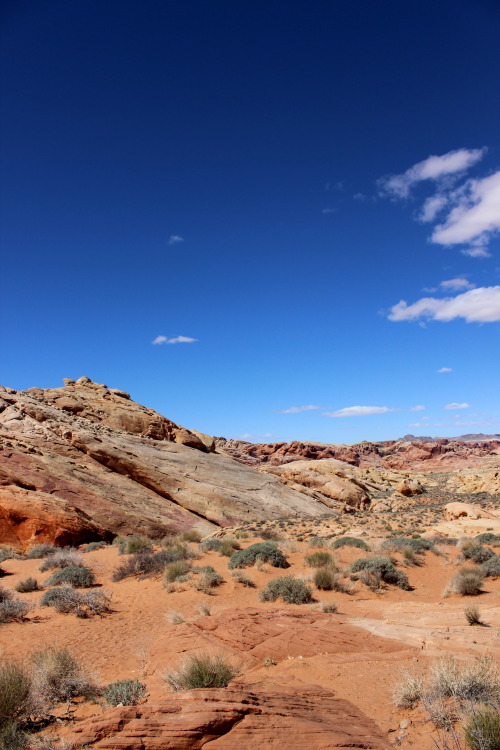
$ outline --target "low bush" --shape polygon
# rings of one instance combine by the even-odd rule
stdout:
[[[99,690],[95,682],[66,648],[59,649],[48,647],[35,652],[32,657],[33,667],[33,682],[37,693],[42,696],[52,704],[70,700],[76,697],[92,698],[98,694]]]
[[[398,570],[389,557],[374,557],[360,558],[351,563],[350,569],[351,573],[356,573],[360,571],[366,571],[370,573],[381,583],[393,584],[404,590],[411,590],[407,576],[403,571]]]
[[[182,540],[186,542],[200,543],[202,539],[202,535],[198,531],[194,530],[187,530],[189,531],[184,531],[181,535]]]
[[[318,548],[323,548],[327,547],[328,543],[328,539],[323,537],[320,537],[314,536],[309,539],[308,539],[307,543],[309,547]]]
[[[245,587],[251,588],[255,588],[256,586],[255,582],[243,573],[234,572],[231,574],[235,582],[242,584]]]
[[[200,688],[225,688],[236,675],[238,671],[235,667],[220,656],[212,656],[208,654],[200,654],[188,657],[182,666],[176,671],[165,674],[164,679],[174,691],[185,690]]]
[[[40,590],[39,584],[35,578],[31,577],[27,577],[27,578],[20,581],[15,588],[18,593],[26,593]]]
[[[260,592],[259,597],[262,601],[276,601],[279,597],[289,604],[302,604],[312,602],[312,589],[302,580],[289,575],[269,581],[266,587]]]
[[[462,550],[463,558],[471,560],[477,564],[480,564],[485,562],[491,558],[494,557],[494,553],[488,548],[484,547],[479,544],[473,544],[467,547]]]
[[[398,681],[393,688],[392,695],[394,703],[400,708],[411,709],[421,700],[424,692],[424,675],[404,669],[400,674]]]
[[[81,618],[86,618],[95,615],[103,615],[110,612],[110,599],[109,595],[101,591],[95,591],[83,593],[69,586],[62,586],[62,587],[50,589],[43,594],[40,600],[40,606],[52,607],[59,613],[68,614],[72,613]]]
[[[37,559],[44,558],[52,554],[58,550],[58,548],[51,544],[46,543],[42,544],[36,545],[29,549],[27,553],[23,556],[27,559]]]
[[[483,625],[478,607],[474,605],[469,606],[464,609],[464,614],[469,625],[472,626],[479,625]]]
[[[481,565],[481,570],[482,574],[486,577],[496,577],[500,576],[500,555],[494,555]]]
[[[1,729],[24,718],[29,710],[29,703],[31,688],[31,679],[26,669],[16,662],[9,660],[2,660],[0,663],[0,729]]]
[[[193,572],[198,573],[199,576],[194,585],[197,590],[204,592],[210,591],[213,588],[220,586],[224,581],[223,577],[218,573],[217,573],[213,567],[208,566],[193,569]]]
[[[21,600],[16,597],[9,591],[0,587],[0,624],[15,622],[22,622],[33,607],[30,603]]]
[[[422,554],[426,551],[434,549],[434,545],[430,540],[422,538],[410,538],[402,536],[388,538],[381,543],[381,549],[385,551],[399,552],[404,554],[405,551],[409,550],[415,554]]]
[[[369,546],[361,538],[347,536],[337,538],[333,541],[331,546],[333,550],[348,546],[353,547],[361,549],[365,551],[369,551]]]
[[[236,551],[241,549],[241,546],[237,540],[227,539],[223,540],[218,553],[222,556],[231,557]]]
[[[177,580],[179,577],[187,575],[190,571],[191,567],[190,563],[184,560],[180,560],[167,564],[164,570],[164,581],[169,583]]]
[[[120,555],[127,554],[135,554],[143,552],[150,552],[153,548],[151,540],[143,536],[137,535],[131,535],[123,537],[117,537],[113,540],[113,544],[117,544]]]
[[[49,570],[61,569],[65,567],[82,565],[83,564],[81,555],[74,549],[60,549],[45,557],[45,558],[39,568],[40,572],[45,572]]]
[[[278,568],[286,568],[290,567],[288,562],[282,551],[275,545],[270,542],[264,542],[251,545],[245,549],[235,552],[230,559],[228,565],[230,569],[241,568],[251,566],[255,564],[258,559],[263,562],[267,562],[272,566]]]
[[[321,608],[322,612],[327,613],[334,614],[338,612],[338,606],[336,603],[330,602],[326,602],[322,604]]]
[[[82,549],[83,553],[90,553],[106,547],[109,546],[107,542],[103,541],[94,541],[96,542],[91,542],[85,545],[86,546]]]
[[[320,552],[315,552],[305,557],[305,564],[309,567],[318,568],[329,565],[333,564],[333,558],[331,554],[327,552],[319,551]]]
[[[482,544],[495,544],[500,543],[500,535],[495,534],[491,532],[485,532],[475,537],[475,542]]]
[[[45,583],[48,586],[55,586],[67,584],[75,588],[89,588],[95,584],[95,577],[92,571],[81,565],[71,565],[58,570],[49,577]]]
[[[432,696],[438,698],[451,698],[462,705],[473,703],[497,706],[500,699],[500,677],[496,666],[491,657],[481,656],[467,662],[463,663],[451,656],[445,656],[433,665],[429,690]]]
[[[146,696],[146,686],[136,678],[117,681],[109,684],[103,689],[102,694],[105,700],[109,705],[114,706],[122,705],[127,706],[135,706]]]
[[[128,560],[117,567],[112,575],[112,580],[116,582],[132,575],[140,576],[157,575],[163,572],[165,568],[168,564],[182,560],[186,560],[194,556],[193,552],[185,545],[179,544],[175,544],[157,552],[143,552],[132,555]]]
[[[219,551],[222,545],[222,541],[217,538],[211,538],[207,539],[200,543],[199,547],[201,551]]]
[[[326,567],[322,567],[317,569],[314,574],[313,580],[316,587],[320,590],[325,590],[329,591],[334,590],[337,577],[336,572],[330,568]]]
[[[13,559],[17,558],[17,554],[15,549],[9,545],[0,545],[0,563],[6,560]]]
[[[456,576],[452,580],[447,591],[464,596],[476,596],[481,593],[484,580],[483,574],[481,568],[464,568],[458,572]]]
[[[489,707],[481,707],[470,713],[464,727],[464,737],[471,750],[498,750],[500,747],[500,710]]]

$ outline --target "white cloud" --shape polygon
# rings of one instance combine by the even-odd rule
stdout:
[[[462,291],[470,289],[474,289],[475,285],[471,283],[466,279],[461,277],[451,279],[440,282],[440,287],[446,291]]]
[[[322,416],[335,417],[353,417],[387,413],[395,410],[385,406],[381,407],[373,406],[351,406],[332,412],[325,412]]]
[[[418,405],[411,408],[410,411],[417,412],[422,411],[426,409],[426,407],[422,405]]]
[[[183,336],[178,336],[170,338],[160,335],[155,338],[152,342],[152,344],[157,345],[166,344],[189,343],[197,342],[198,340],[194,338]]]
[[[335,213],[337,209],[332,207],[327,207],[322,209],[322,214],[326,215],[328,214]]]
[[[437,194],[426,199],[424,203],[421,211],[417,218],[421,221],[425,223],[433,221],[436,217],[446,205],[448,201],[448,199],[446,195],[442,193],[437,193]]]
[[[444,406],[443,409],[448,410],[466,409],[471,408],[469,404],[465,403],[451,403]]]
[[[431,238],[433,242],[447,246],[458,244],[472,243],[472,247],[468,249],[467,254],[473,257],[484,257],[485,249],[490,237],[500,230],[500,170],[484,178],[475,180],[468,180],[462,188],[452,194],[451,199],[454,205],[443,224],[436,226]]]
[[[170,246],[184,242],[184,238],[182,236],[178,235],[170,235],[168,242]]]
[[[430,180],[437,181],[444,177],[466,171],[483,157],[487,149],[460,149],[452,151],[440,156],[434,155],[412,166],[402,174],[389,176],[381,179],[379,183],[382,193],[397,198],[407,198],[413,185],[421,181]],[[438,210],[436,205],[427,209],[427,214],[435,216]]]
[[[423,298],[408,306],[406,301],[402,300],[391,308],[388,318],[392,321],[406,321],[424,318],[446,322],[459,318],[463,318],[468,322],[500,322],[500,286],[475,288],[455,297],[439,299],[432,297]]]
[[[279,410],[278,413],[287,414],[291,414],[298,413],[306,411],[318,410],[322,407],[314,405],[305,405],[303,406],[297,406],[299,407],[293,406],[289,408],[284,410]]]
[[[438,372],[436,373],[445,373],[452,372],[452,368],[446,367],[442,367],[436,371]]]

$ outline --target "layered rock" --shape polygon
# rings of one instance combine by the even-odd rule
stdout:
[[[82,378],[77,381],[66,381],[65,388],[33,389],[23,392],[3,388],[0,392],[0,540],[25,545],[39,541],[79,542],[120,533],[142,532],[155,536],[169,531],[195,528],[203,534],[241,521],[286,517],[297,513],[316,516],[328,512],[330,506],[285,486],[277,479],[257,472],[226,456],[214,453],[210,437],[183,428],[155,412],[132,401],[127,393]]]

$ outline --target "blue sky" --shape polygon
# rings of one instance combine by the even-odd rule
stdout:
[[[2,327],[1,383],[18,389],[59,386],[62,378],[84,376],[130,391],[133,397],[186,426],[214,434],[263,441],[298,439],[343,442],[397,438],[403,434],[454,435],[471,432],[500,432],[500,55],[500,7],[495,0],[379,0],[331,0],[258,2],[141,0],[5,1],[2,7],[2,182],[1,287]]]

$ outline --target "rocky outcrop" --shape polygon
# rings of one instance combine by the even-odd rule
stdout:
[[[0,392],[0,540],[25,546],[38,541],[80,542],[121,533],[139,532],[157,536],[172,530],[197,529],[205,536],[220,526],[229,526],[241,521],[277,518],[298,514],[317,516],[329,511],[329,505],[284,486],[279,480],[246,467],[227,456],[214,453],[209,436],[195,433],[132,401],[127,393],[81,378],[77,381],[67,380],[65,388],[47,389],[32,388],[24,392],[3,388]]]
[[[250,688],[245,686],[231,685],[224,689],[202,689],[186,691],[170,695],[159,703],[130,707],[119,707],[82,722],[76,727],[73,739],[78,746],[91,746],[100,750],[156,750],[160,748],[176,750],[197,750],[206,746],[223,750],[253,750],[264,747],[274,750],[323,750],[327,748],[341,748],[382,750],[387,746],[384,737],[374,722],[348,701],[336,698],[333,692],[317,686],[301,685],[300,690],[289,686],[254,685]]]

